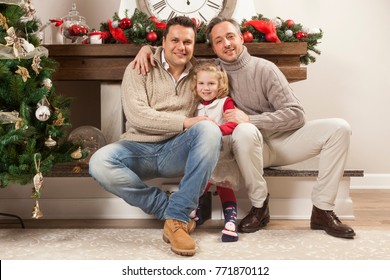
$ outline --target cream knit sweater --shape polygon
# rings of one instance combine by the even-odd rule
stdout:
[[[252,123],[261,130],[276,131],[285,131],[297,129],[303,126],[305,122],[305,116],[304,111],[298,100],[293,93],[286,78],[275,64],[262,58],[254,57],[249,54],[245,46],[237,61],[229,63],[216,59],[228,73],[230,94],[238,108],[248,114]]]
[[[159,142],[170,138],[180,133],[184,130],[183,123],[185,118],[193,116],[198,103],[191,91],[190,87],[191,79],[191,73],[177,82],[176,86],[170,75],[163,67],[161,61],[162,46],[155,51],[154,57],[157,67],[152,67],[151,72],[144,76],[138,74],[130,65],[126,68],[122,82],[121,91],[122,105],[126,120],[126,132],[121,135],[121,139],[143,142]],[[191,61],[193,67],[196,63],[194,57]]]

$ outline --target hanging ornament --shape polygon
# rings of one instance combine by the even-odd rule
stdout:
[[[78,159],[82,158],[82,152],[81,147],[77,147],[79,148],[75,151],[71,153],[71,157],[74,159]]]
[[[42,216],[43,218],[43,214],[41,210],[40,211],[40,207],[38,202],[36,199],[36,203],[33,209],[32,214],[32,218],[37,219],[41,218]]]
[[[49,108],[50,104],[45,96],[41,101],[37,103],[38,108],[37,109],[35,113],[36,118],[41,121],[47,121],[50,117],[51,113]]]
[[[52,83],[51,79],[47,78],[46,78],[42,81],[41,86],[42,86],[48,89],[49,90],[51,90],[53,84]]]
[[[300,40],[304,39],[308,36],[307,35],[305,32],[301,31],[299,33],[298,31],[295,35],[296,38]]]
[[[61,111],[57,108],[55,108],[55,112],[57,116],[56,120],[53,121],[53,125],[56,126],[62,126],[64,124],[65,118],[63,116]]]
[[[127,18],[123,18],[120,22],[119,24],[120,28],[125,29],[126,29],[130,28],[132,24],[131,19]]]
[[[51,114],[51,113],[48,107],[43,105],[42,105],[38,107],[35,113],[36,118],[41,121],[47,121],[49,118]]]
[[[32,67],[33,71],[38,75],[40,71],[41,68],[42,70],[42,67],[40,65],[41,59],[38,55],[34,56],[31,67]]]
[[[252,33],[248,31],[244,32],[243,35],[244,43],[248,43],[252,42],[254,38]]]
[[[293,20],[289,19],[285,21],[287,24],[288,28],[290,28],[295,25],[295,22]]]
[[[50,134],[48,139],[46,139],[45,143],[45,147],[46,146],[50,148],[56,146],[57,142],[51,138],[51,136]]]
[[[33,185],[32,197],[38,199],[40,198],[41,194],[41,190],[43,187],[43,176],[41,172],[40,171],[40,159],[38,159],[38,153],[34,154],[34,160],[35,168],[37,173],[33,178]]]
[[[146,36],[146,38],[149,42],[154,43],[158,40],[158,36],[156,32],[152,31],[150,31]]]

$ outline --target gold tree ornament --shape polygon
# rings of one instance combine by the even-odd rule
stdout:
[[[56,141],[52,139],[51,135],[50,134],[47,140],[46,138],[45,145],[46,146],[50,148],[56,146],[57,142]]]
[[[1,12],[0,14],[0,26],[4,28],[3,29],[7,30],[9,28],[7,23],[7,19],[5,17]]]
[[[18,65],[17,67],[19,68],[15,73],[19,74],[22,78],[25,83],[29,77],[30,78],[31,78],[29,74],[28,69],[27,69],[24,67]]]
[[[53,121],[53,125],[56,126],[62,126],[64,124],[65,120],[65,118],[64,118],[62,113],[59,108],[55,108],[55,112],[57,116],[56,120]]]
[[[77,150],[71,153],[71,157],[74,159],[78,159],[82,158],[82,151],[80,145]]]
[[[32,68],[36,74],[37,76],[42,68],[40,65],[41,59],[38,55],[34,56],[31,67],[32,67]]]
[[[33,192],[32,197],[37,199],[40,198],[41,194],[41,191],[43,187],[43,176],[41,172],[40,171],[40,159],[38,159],[38,154],[34,154],[34,158],[35,168],[37,173],[33,178],[33,183],[34,187],[33,188]]]
[[[36,219],[40,219],[39,218],[43,217],[43,213],[42,212],[40,209],[39,203],[37,199],[36,202],[36,203],[34,207],[33,208],[32,214],[32,218]]]

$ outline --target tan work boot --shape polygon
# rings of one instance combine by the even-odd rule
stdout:
[[[193,233],[196,227],[196,221],[195,223],[194,219],[190,219],[189,223],[187,225],[188,233],[191,234]]]
[[[192,256],[196,253],[195,246],[195,242],[190,236],[188,231],[187,224],[183,222],[176,220],[170,219],[165,221],[164,225],[163,236],[163,240],[168,243],[171,243],[171,249],[174,253],[185,256]]]

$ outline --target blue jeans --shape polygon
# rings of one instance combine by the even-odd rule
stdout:
[[[197,207],[198,199],[201,195],[218,160],[222,137],[219,127],[210,121],[201,121],[186,131],[168,140],[155,143],[147,143],[122,140],[105,146],[94,153],[89,162],[89,171],[92,176],[103,188],[125,200],[128,204],[141,208],[145,213],[153,215],[162,220],[173,219],[188,223],[190,212]],[[177,191],[168,198],[165,192],[157,187],[147,185],[142,181],[158,177],[169,178],[182,177]]]

